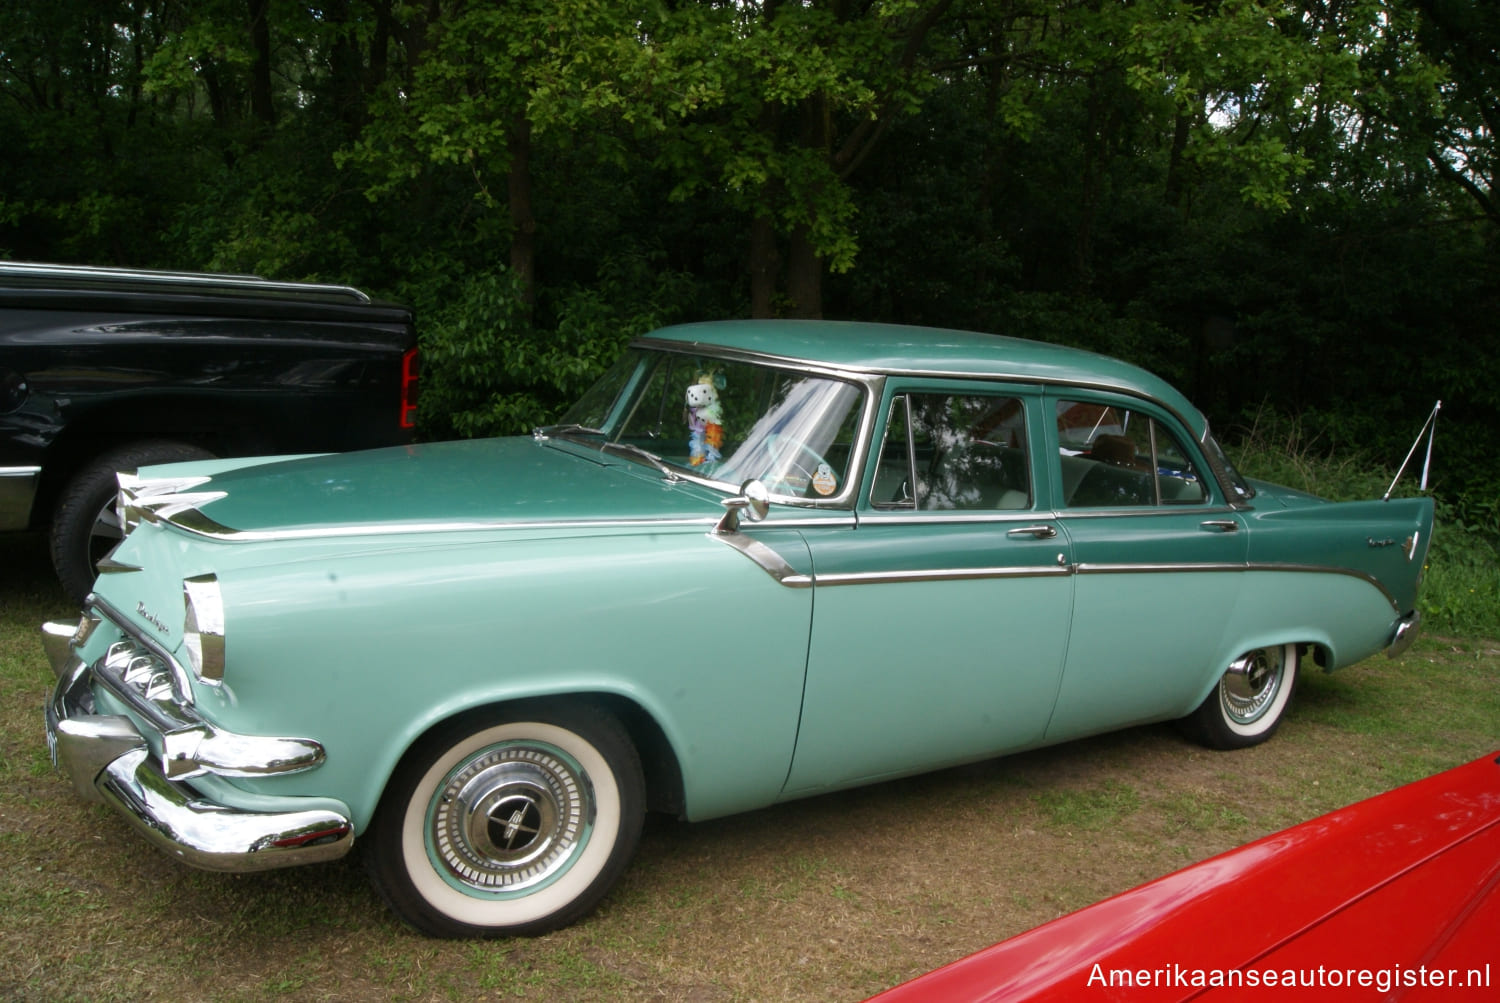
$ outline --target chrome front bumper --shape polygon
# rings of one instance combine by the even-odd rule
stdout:
[[[245,810],[208,801],[185,780],[169,779],[137,725],[127,716],[95,713],[93,690],[95,670],[72,652],[73,625],[50,623],[43,626],[43,642],[59,682],[45,710],[48,743],[54,764],[85,798],[109,804],[122,813],[152,843],[187,864],[213,871],[250,872],[336,859],[346,854],[353,845],[353,826],[346,815],[323,808],[266,812]],[[230,743],[238,736],[216,733],[223,742]],[[249,775],[252,771],[243,769],[227,775]],[[197,774],[218,771],[199,768]],[[265,772],[276,772],[274,763]]]

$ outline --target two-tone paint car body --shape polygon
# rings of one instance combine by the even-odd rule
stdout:
[[[132,530],[106,565],[81,622],[45,630],[59,684],[47,716],[56,758],[83,793],[115,803],[154,841],[198,866],[237,871],[330,858],[365,840],[377,883],[408,922],[439,935],[542,930],[577,918],[602,896],[630,855],[647,805],[696,820],[1152,721],[1178,719],[1209,745],[1232,748],[1268,738],[1286,710],[1303,651],[1331,669],[1410,642],[1433,509],[1427,498],[1338,504],[1238,478],[1189,401],[1144,370],[1090,353],[991,335],[858,324],[741,322],[671,328],[642,339],[560,423],[527,438],[428,444],[348,455],[174,464],[124,479],[121,505]]]
[[[1039,1003],[1096,999],[1157,1002],[1261,1000],[1282,994],[1329,1000],[1489,1000],[1500,994],[1500,756],[1493,754],[1287,829],[1118,895],[988,948],[878,995],[869,1003]]]

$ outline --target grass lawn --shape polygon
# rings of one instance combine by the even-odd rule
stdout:
[[[692,1000],[855,1000],[1022,930],[1243,842],[1500,748],[1500,640],[1426,636],[1398,662],[1377,658],[1333,674],[1304,674],[1289,718],[1272,742],[1240,753],[1213,753],[1192,745],[1167,726],[1145,727],[1031,753],[695,825],[650,818],[638,858],[597,914],[570,929],[533,939],[471,943],[432,941],[407,931],[385,911],[354,856],[334,864],[246,877],[190,871],[150,848],[107,808],[84,802],[50,769],[40,713],[53,681],[35,633],[41,620],[72,616],[51,578],[38,540],[0,541],[0,1000]]]

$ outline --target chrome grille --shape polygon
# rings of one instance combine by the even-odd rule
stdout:
[[[94,665],[96,679],[162,731],[169,732],[196,724],[197,716],[186,709],[187,702],[179,691],[176,673],[181,671],[160,653],[147,648],[133,637],[128,636],[109,645],[103,659]]]

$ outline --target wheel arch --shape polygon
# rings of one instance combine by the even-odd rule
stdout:
[[[1265,648],[1277,648],[1287,645],[1293,645],[1304,667],[1309,654],[1319,667],[1328,672],[1330,666],[1340,664],[1335,661],[1335,643],[1326,632],[1304,628],[1273,629],[1239,636],[1231,643],[1221,649],[1219,657],[1205,669],[1205,680],[1194,693],[1193,703],[1184,714],[1199,706],[1218,685],[1225,671],[1235,660],[1248,653]]]
[[[241,409],[184,401],[152,400],[124,400],[98,407],[66,423],[46,449],[32,517],[34,527],[45,526],[59,497],[79,471],[104,454],[142,442],[170,441],[195,446],[221,456],[256,452],[257,442],[243,433],[252,416]]]
[[[434,735],[445,730],[461,729],[470,720],[494,719],[501,714],[518,719],[528,714],[544,717],[559,709],[591,708],[608,714],[621,724],[639,756],[646,786],[646,805],[649,810],[678,815],[683,813],[686,801],[682,770],[676,749],[656,717],[639,702],[622,694],[605,690],[588,690],[490,699],[454,709],[431,720],[413,734],[383,772],[379,786],[372,794],[368,811],[356,819],[357,828],[363,830],[386,795],[390,782],[406,761]]]

